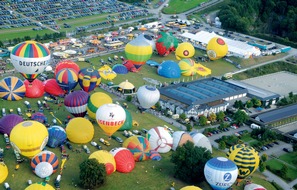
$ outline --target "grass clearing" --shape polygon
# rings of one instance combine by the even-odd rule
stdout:
[[[279,159],[280,159],[291,165],[295,166],[296,169],[297,161],[297,152],[290,152],[292,153],[287,153],[280,156]]]
[[[288,167],[288,171],[286,176],[280,176],[278,172],[280,171],[283,165],[283,163],[275,159],[271,159],[266,162],[267,166],[271,167],[270,168],[270,171],[274,173],[280,177],[288,181],[290,181],[297,178],[297,169],[295,168],[290,167],[292,166],[287,165]]]
[[[205,2],[207,2],[207,0],[186,0],[188,1],[180,0],[172,0],[169,2],[169,6],[162,9],[163,13],[168,14],[177,14],[185,12],[194,8],[198,6],[202,3]]]

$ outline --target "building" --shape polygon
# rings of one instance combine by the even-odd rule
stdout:
[[[188,118],[195,120],[199,118],[199,116],[203,115],[207,116],[211,113],[217,113],[221,111],[225,111],[229,105],[228,101],[244,97],[247,95],[247,90],[244,88],[213,77],[185,83],[180,83],[161,88],[159,89],[161,94],[160,99],[160,104],[162,109],[166,109],[170,110],[174,114],[180,114],[185,113]]]

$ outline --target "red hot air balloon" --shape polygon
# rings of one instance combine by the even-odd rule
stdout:
[[[80,70],[79,66],[74,62],[70,60],[64,60],[60,62],[59,62],[56,67],[55,70],[55,77],[59,71],[66,68],[70,68],[74,70],[78,73]]]
[[[29,98],[38,98],[43,96],[44,92],[44,86],[42,82],[40,80],[36,79],[34,81],[30,83],[28,80],[25,80],[24,82],[26,89],[25,96]]]
[[[65,95],[65,93],[63,89],[59,86],[55,79],[49,79],[43,82],[44,86],[44,91],[49,94],[56,96],[61,96],[61,97]]]
[[[76,117],[84,117],[86,113],[87,106],[89,95],[87,92],[81,90],[79,91],[75,91],[67,95],[64,100],[64,104],[66,108],[70,113]]]
[[[132,153],[126,148],[115,148],[110,151],[110,152],[114,157],[116,164],[116,170],[123,173],[128,173],[132,171],[134,169],[135,165],[135,161]]]

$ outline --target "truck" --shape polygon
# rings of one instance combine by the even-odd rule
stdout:
[[[281,53],[285,53],[291,50],[292,48],[289,46],[279,49],[281,50]]]
[[[251,129],[261,129],[261,126],[258,125],[254,123],[253,122],[250,126]]]

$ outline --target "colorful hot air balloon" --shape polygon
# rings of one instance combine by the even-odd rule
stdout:
[[[12,130],[10,134],[10,138],[11,144],[15,150],[16,150],[21,154],[24,156],[31,158],[43,150],[43,149],[47,143],[48,139],[48,132],[45,126],[39,122],[30,120],[27,120],[16,125]]]
[[[217,37],[213,37],[208,43],[207,47],[206,48],[207,53],[208,57],[212,60],[216,60],[221,58],[225,56],[228,52],[228,47],[224,40],[221,38]]]
[[[260,185],[253,183],[249,183],[244,186],[244,190],[267,190],[267,189]]]
[[[145,34],[141,34],[143,35],[139,35],[138,37],[143,39],[143,40],[147,42],[151,45],[153,51],[154,50],[156,49],[156,43],[154,39],[149,35]]]
[[[65,142],[67,138],[66,132],[63,127],[57,126],[50,126],[52,127],[48,128],[49,138],[47,145],[48,146],[52,148],[58,147],[59,146]]]
[[[32,82],[31,83],[27,80],[24,81],[25,87],[26,89],[25,96],[29,98],[39,98],[43,96],[44,92],[44,86],[42,82],[39,80],[37,79]]]
[[[49,49],[42,44],[35,41],[26,41],[16,45],[12,50],[10,55],[11,61],[16,70],[22,74],[29,82],[31,82],[41,73],[42,73],[49,64],[50,58],[50,53]]]
[[[137,72],[138,71],[135,66],[131,60],[124,60],[122,64],[126,67],[128,71],[133,72]]]
[[[184,131],[175,131],[172,136],[173,136],[173,143],[172,150],[176,151],[174,150],[176,150],[178,146],[182,146],[184,144],[188,141],[193,142],[193,140],[191,136],[187,133]]]
[[[162,157],[161,156],[157,151],[151,150],[150,151],[150,158],[151,160],[160,161]]]
[[[84,118],[80,117],[77,117],[70,120],[66,127],[66,133],[68,138],[71,142],[80,144],[89,142],[93,139],[94,133],[94,128],[91,122],[88,120]]]
[[[132,127],[133,122],[131,113],[126,109],[124,109],[126,114],[126,119],[124,123],[121,127],[121,128],[117,130],[121,131],[126,130],[130,130]]]
[[[58,84],[64,91],[68,92],[75,88],[78,82],[78,74],[75,70],[66,68],[65,69],[61,69],[57,74],[56,76],[56,80]]]
[[[131,172],[134,169],[135,165],[135,161],[133,156],[131,152],[126,148],[115,148],[111,150],[110,151],[110,152],[114,157],[116,164],[116,169],[118,172],[127,173]]]
[[[107,65],[103,65],[105,66],[100,67],[98,70],[99,73],[102,78],[106,80],[112,80],[117,76],[116,72],[115,72]]]
[[[181,190],[203,190],[201,188],[194,186],[187,186],[180,189]]]
[[[147,60],[149,60],[152,54],[153,50],[151,45],[145,40],[142,38],[143,33],[136,38],[128,43],[125,47],[125,53],[128,60],[132,61],[132,62],[136,68],[137,69],[138,69],[143,65],[145,64]]]
[[[157,38],[156,43],[156,49],[159,55],[164,56],[166,56],[170,54],[170,52],[174,52],[175,50],[178,46],[178,42],[177,38],[172,35],[172,33],[164,32],[160,32],[160,34]]]
[[[96,119],[96,112],[98,108],[104,104],[112,103],[112,98],[108,95],[104,93],[100,92],[96,92],[91,95],[88,101],[87,108],[88,116],[93,119]]]
[[[5,116],[0,119],[0,133],[5,134],[10,135],[11,131],[13,128],[14,127],[18,124],[22,122],[23,122],[23,118],[21,116],[14,114],[9,114]]]
[[[145,86],[141,86],[137,91],[137,97],[139,104],[140,102],[141,107],[147,109],[153,106],[158,102],[160,97],[160,93],[158,89],[156,87],[144,85]]]
[[[43,151],[33,157],[31,161],[31,168],[36,175],[41,178],[44,178],[49,177],[49,176],[57,171],[59,163],[59,161],[57,157],[53,152],[49,151]]]
[[[0,162],[0,184],[2,184],[6,179],[8,175],[8,169],[4,162]]]
[[[70,68],[74,70],[78,73],[80,70],[79,66],[74,62],[70,60],[63,60],[61,61],[57,64],[55,70],[55,74],[54,72],[55,76],[56,76],[59,71],[66,68]]]
[[[133,155],[135,161],[142,161],[146,160],[150,158],[150,144],[148,140],[142,136],[133,136],[131,137],[130,137],[123,142],[123,147],[127,148]]]
[[[201,133],[193,132],[190,133],[190,134],[194,142],[194,145],[198,147],[203,147],[210,151],[212,154],[212,146],[209,140],[206,136]]]
[[[101,106],[100,106],[96,112],[96,119],[98,123],[101,128],[109,137],[119,129],[124,123],[126,119],[126,115],[125,111],[120,105],[116,104],[105,104]]]
[[[45,182],[38,182],[40,183],[36,183],[29,185],[31,186],[26,187],[25,190],[55,190],[55,188],[54,188],[50,185]]]
[[[181,74],[181,71],[179,66],[176,62],[169,60],[165,61],[163,61],[159,67],[158,66],[157,72],[159,75],[167,78],[180,78]]]
[[[118,74],[126,74],[130,71],[128,71],[127,67],[121,64],[117,64],[113,66],[112,69],[112,70]]]
[[[81,69],[78,74],[78,82],[82,89],[87,92],[91,92],[93,90],[100,84],[101,80],[101,78],[98,71],[91,68],[83,68],[85,69]]]
[[[189,59],[182,59],[178,64],[179,66],[181,71],[181,75],[186,76],[193,76],[197,74],[197,69],[196,64],[193,60],[188,58]]]
[[[193,45],[191,43],[187,42],[182,42],[184,43],[179,44],[177,48],[176,49],[175,53],[177,61],[178,60],[180,60],[184,58],[190,58],[194,56],[195,54],[195,49]]]
[[[99,163],[105,164],[106,171],[107,175],[109,175],[113,173],[116,169],[116,164],[115,160],[113,156],[110,152],[104,150],[101,150],[97,151],[93,153],[89,156],[89,159],[95,158]]]
[[[158,151],[160,153],[166,153],[170,151],[173,145],[173,138],[169,130],[164,127],[154,127],[147,132],[147,139],[149,140],[151,149],[152,150]]]
[[[56,80],[57,79],[49,79],[43,82],[44,86],[44,91],[47,93],[52,95],[57,96],[63,97],[65,94],[64,90],[59,86]]]
[[[243,179],[252,174],[258,167],[260,162],[260,158],[257,151],[253,148],[249,146],[242,144],[238,144],[233,146],[232,146],[227,153],[227,157],[231,160],[237,165],[238,169],[238,176],[237,181],[239,182]]]
[[[207,181],[211,186],[213,189],[218,190],[225,190],[232,186],[234,182],[235,182],[238,175],[238,169],[235,163],[232,161],[224,157],[217,157],[211,159],[206,162],[204,169],[204,175]]]
[[[87,109],[86,111],[89,95],[87,92],[80,90],[79,91],[75,91],[68,94],[64,99],[64,104],[68,112],[69,111],[73,116],[78,117],[84,117],[87,111]]]
[[[37,121],[43,124],[43,122],[44,124],[47,119],[46,117],[43,113],[37,112],[35,114],[34,112],[31,116],[31,119],[35,121]]]
[[[19,78],[15,77],[6,77],[0,81],[0,97],[6,100],[14,101],[22,99],[25,95],[26,88],[24,84]]]

